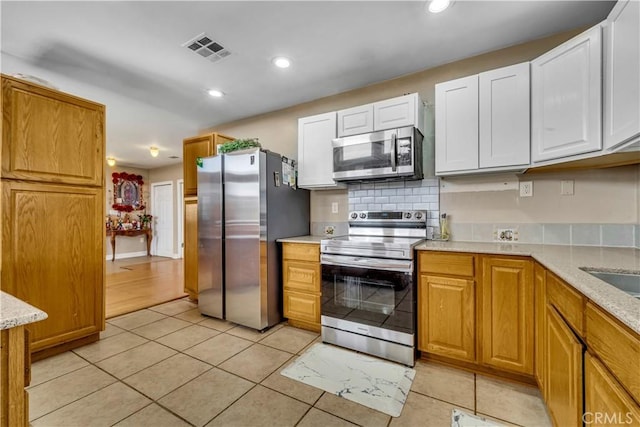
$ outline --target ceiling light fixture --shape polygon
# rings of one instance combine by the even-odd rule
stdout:
[[[452,0],[431,0],[429,3],[428,8],[429,12],[434,13],[439,13],[445,10],[452,4]]]
[[[116,162],[116,159],[114,157],[110,156],[108,157],[107,158],[107,162],[108,166],[112,167],[115,166]]]
[[[279,68],[287,68],[291,65],[291,61],[288,58],[284,57],[277,57],[272,60],[272,61],[275,66]]]
[[[158,157],[159,153],[159,151],[158,147],[152,146],[149,149],[150,153],[152,157]]]
[[[209,95],[213,97],[223,97],[224,95],[225,94],[221,91],[216,89],[210,89],[208,92]]]

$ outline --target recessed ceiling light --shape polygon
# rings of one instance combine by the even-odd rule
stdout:
[[[224,95],[225,94],[221,91],[216,89],[212,89],[208,91],[208,94],[213,97],[223,97]]]
[[[429,12],[434,13],[439,13],[443,11],[448,8],[451,4],[451,0],[431,0],[428,7]]]
[[[150,154],[153,157],[158,157],[159,153],[159,151],[158,147],[152,146],[149,148]]]
[[[284,57],[277,57],[272,60],[272,61],[275,66],[281,68],[287,68],[291,65],[291,61],[288,58]]]

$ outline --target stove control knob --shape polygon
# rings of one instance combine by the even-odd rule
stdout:
[[[358,215],[356,212],[352,212],[354,213],[351,213],[350,217],[352,218],[350,219],[357,219]]]
[[[412,215],[411,212],[406,212],[404,215],[406,219],[410,219]]]
[[[361,219],[365,219],[367,215],[364,213],[360,213],[360,217]]]
[[[421,214],[423,213],[418,212],[415,214],[415,218],[419,220],[421,219],[423,215]]]

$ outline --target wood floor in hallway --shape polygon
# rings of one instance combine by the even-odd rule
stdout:
[[[146,308],[186,296],[183,290],[183,260],[155,256],[153,257],[139,257],[106,262],[106,319],[141,309]]]

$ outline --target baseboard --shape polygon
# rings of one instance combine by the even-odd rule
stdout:
[[[147,252],[145,251],[138,251],[140,252],[120,253],[116,253],[115,258],[116,259],[134,258],[135,257],[147,256]],[[106,256],[106,260],[109,261],[113,259],[113,256],[110,254]]]
[[[172,254],[174,255],[170,258],[176,259],[180,259],[183,257],[179,255],[181,254]]]

